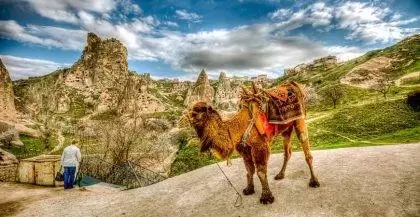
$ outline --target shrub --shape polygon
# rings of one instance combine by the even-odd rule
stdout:
[[[416,111],[420,111],[420,91],[416,90],[417,91],[410,92],[407,97],[406,102],[406,104],[414,110]]]

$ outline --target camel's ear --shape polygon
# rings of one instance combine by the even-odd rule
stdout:
[[[211,114],[214,110],[213,110],[212,106],[208,105],[207,106],[207,114]]]
[[[241,87],[243,91],[246,95],[251,95],[252,94],[251,91],[248,90],[245,86],[241,86]]]
[[[252,87],[254,94],[258,94],[259,91],[257,86],[255,82],[252,82]]]

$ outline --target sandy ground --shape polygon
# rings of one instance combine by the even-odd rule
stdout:
[[[320,188],[313,189],[308,187],[309,172],[301,152],[294,153],[289,163],[285,179],[276,181],[272,178],[279,171],[283,157],[279,154],[272,155],[269,164],[269,183],[276,201],[269,205],[259,205],[260,183],[255,176],[256,194],[249,196],[243,196],[243,205],[238,208],[233,207],[236,197],[235,192],[228,184],[216,165],[212,165],[172,178],[151,186],[127,191],[103,191],[102,187],[92,187],[84,191],[78,190],[65,191],[57,188],[45,188],[14,184],[0,184],[0,215],[25,216],[186,216],[420,216],[420,143],[414,144],[313,151],[315,166],[321,184]],[[220,163],[223,169],[239,191],[245,186],[244,166],[241,159],[234,159],[230,168],[224,163]],[[1,212],[9,208],[9,212]]]

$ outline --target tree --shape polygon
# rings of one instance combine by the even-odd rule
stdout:
[[[325,87],[321,92],[321,94],[325,99],[330,100],[333,104],[334,109],[335,109],[337,105],[344,96],[345,94],[345,89],[341,86],[338,83],[337,85],[333,85]]]
[[[395,83],[388,74],[386,74],[378,80],[378,83],[372,86],[372,89],[382,94],[385,99],[387,99],[387,95],[389,92],[392,86],[394,86]]]

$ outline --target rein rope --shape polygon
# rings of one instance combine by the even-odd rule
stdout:
[[[242,206],[243,204],[243,200],[242,196],[232,183],[220,166],[218,163],[216,163],[218,167],[226,179],[228,183],[235,191],[237,195],[235,202],[233,205],[237,208]]]

